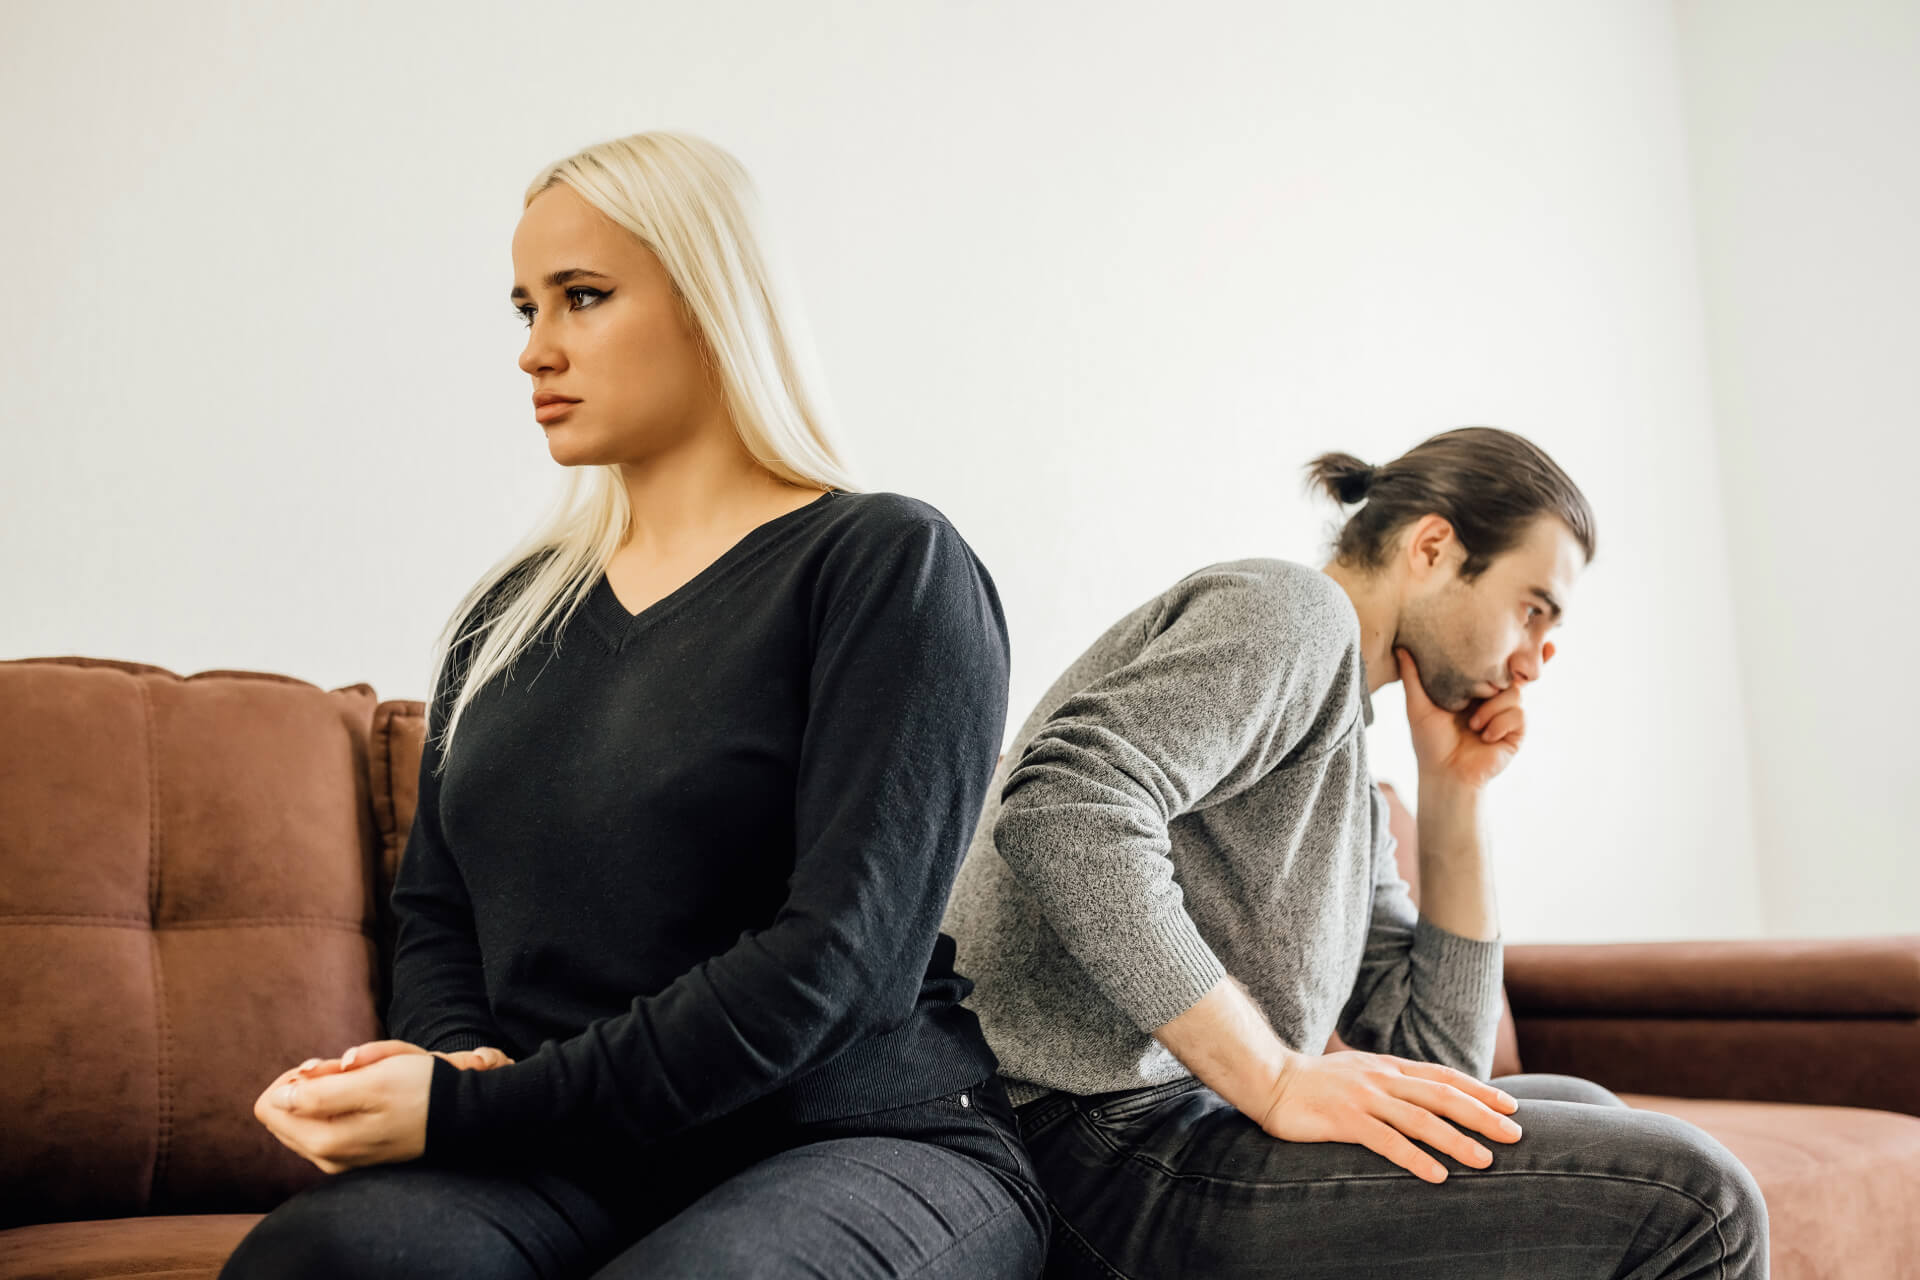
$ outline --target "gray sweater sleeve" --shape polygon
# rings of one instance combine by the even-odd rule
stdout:
[[[994,846],[1037,901],[1062,943],[1108,999],[1148,1034],[1184,1012],[1221,980],[1226,970],[1187,912],[1170,856],[1169,821],[1213,797],[1226,797],[1252,784],[1310,737],[1339,731],[1331,720],[1359,714],[1348,706],[1333,707],[1327,693],[1356,623],[1331,596],[1293,600],[1248,576],[1227,571],[1204,571],[1185,579],[1147,623],[1143,646],[1132,659],[1088,683],[1064,701],[1035,733],[1007,776],[993,833]]]
[[[1502,942],[1469,939],[1439,927],[1417,912],[1406,881],[1399,876],[1388,820],[1388,806],[1376,787],[1372,790],[1375,813],[1374,887],[1369,930],[1356,983],[1337,1025],[1341,1038],[1354,1048],[1449,1066],[1484,1080],[1490,1071],[1501,1006]]]

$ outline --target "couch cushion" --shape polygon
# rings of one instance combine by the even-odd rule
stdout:
[[[88,1280],[95,1277],[136,1277],[148,1280],[212,1280],[241,1239],[261,1217],[256,1214],[184,1215],[59,1223],[21,1227],[0,1232],[0,1280]]]
[[[324,1175],[278,1143],[252,1116],[252,1102],[277,1072],[375,1036],[373,916],[375,841],[365,759],[375,691],[363,683],[331,691],[268,672],[208,671],[184,678],[155,666],[80,657],[0,661],[0,915],[0,1101],[0,1225],[148,1213],[262,1210]]]
[[[1693,1099],[1627,1093],[1620,1095],[1629,1105],[1672,1115],[1697,1125],[1725,1144],[1753,1174],[1767,1202],[1772,1250],[1772,1280],[1834,1280],[1911,1275],[1920,1251],[1920,1215],[1912,1210],[1920,1201],[1920,1117],[1858,1108]]]

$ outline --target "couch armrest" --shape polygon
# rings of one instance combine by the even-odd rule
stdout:
[[[1507,946],[1505,951],[1507,984],[1526,1070],[1582,1075],[1622,1092],[1863,1106],[1920,1114],[1920,936],[1860,939]]]

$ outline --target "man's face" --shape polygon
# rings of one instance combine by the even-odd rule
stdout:
[[[1457,541],[1448,539],[1449,567],[1404,602],[1396,642],[1410,651],[1428,696],[1438,706],[1456,712],[1517,682],[1537,680],[1553,650],[1547,634],[1559,624],[1585,560],[1577,539],[1559,518],[1543,515],[1516,546],[1497,558],[1471,583],[1459,578],[1457,567],[1464,554]]]

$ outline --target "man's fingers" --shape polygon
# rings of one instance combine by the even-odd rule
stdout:
[[[1472,1096],[1447,1084],[1410,1077],[1405,1077],[1392,1087],[1396,1095],[1413,1105],[1419,1106],[1458,1125],[1501,1142],[1517,1142],[1522,1133],[1518,1124]]]
[[[1446,1168],[1385,1122],[1369,1116],[1365,1120],[1364,1134],[1360,1139],[1361,1144],[1395,1164],[1432,1183],[1443,1182],[1447,1175]]]
[[[1494,716],[1480,732],[1480,737],[1489,742],[1498,741],[1524,727],[1524,713],[1519,707],[1511,707]]]
[[[1376,1115],[1402,1133],[1452,1157],[1470,1168],[1485,1168],[1493,1161],[1491,1152],[1461,1130],[1426,1108],[1389,1095],[1380,1101]]]
[[[1447,1084],[1478,1099],[1499,1113],[1509,1115],[1517,1109],[1517,1100],[1497,1087],[1458,1070],[1438,1064],[1405,1059],[1393,1059],[1401,1074]]]
[[[1480,732],[1490,720],[1504,711],[1519,707],[1522,682],[1517,680],[1506,689],[1480,702],[1468,719],[1468,726],[1471,731]]]

